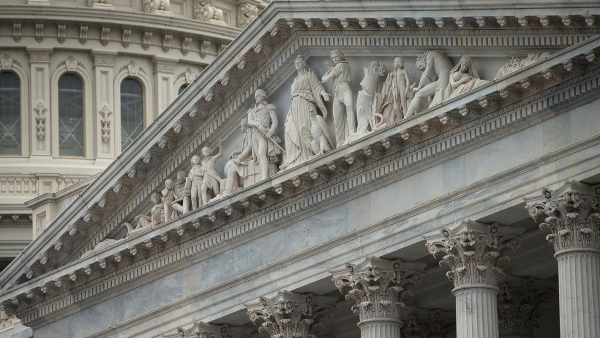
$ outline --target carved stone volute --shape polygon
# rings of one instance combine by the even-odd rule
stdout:
[[[352,309],[355,314],[359,315],[361,323],[373,320],[389,320],[401,323],[401,309],[405,307],[404,303],[412,296],[411,285],[414,289],[420,284],[425,264],[406,262],[399,260],[390,261],[372,256],[368,256],[356,264],[348,263],[343,267],[331,271],[335,285],[343,293],[347,292],[346,299],[357,301]]]
[[[600,204],[599,200],[600,186],[591,186],[570,180],[553,190],[543,188],[541,194],[525,197],[526,207],[531,217],[537,221],[539,217],[543,215],[547,216],[540,225],[540,229],[552,232],[546,238],[554,248],[557,254],[565,250],[580,249],[600,252]]]
[[[317,334],[325,327],[323,322],[331,317],[336,299],[335,297],[317,296],[311,293],[303,294],[287,291],[280,291],[273,297],[262,297],[258,300],[246,303],[248,314],[252,322],[259,327],[259,332],[268,333],[271,338],[317,338]]]
[[[446,275],[454,284],[456,288],[479,285],[497,286],[498,279],[504,276],[503,267],[510,259],[505,253],[509,250],[514,250],[519,247],[521,240],[519,236],[525,229],[510,227],[503,227],[496,223],[489,225],[467,220],[451,228],[441,230],[439,234],[428,235],[424,236],[427,241],[426,245],[430,253],[437,258],[441,258],[440,266],[447,265],[451,270]]]

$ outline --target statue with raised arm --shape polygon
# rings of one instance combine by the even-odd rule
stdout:
[[[175,184],[175,188],[178,198],[172,203],[172,207],[174,211],[179,215],[189,212],[191,207],[191,197],[190,199],[191,191],[191,182],[184,171],[178,171],[177,174],[177,179]]]
[[[415,95],[406,112],[404,118],[410,117],[419,109],[422,99],[427,97],[434,96],[429,106],[432,107],[442,102],[449,84],[450,72],[453,67],[452,62],[440,51],[426,51],[424,55],[417,58],[416,66],[419,70],[423,71],[423,73],[418,86],[413,89]],[[431,77],[432,82],[426,84]]]
[[[482,85],[489,83],[490,81],[480,79],[476,70],[475,69],[473,61],[469,56],[463,55],[457,65],[450,71],[450,82],[448,90],[448,99],[458,96]]]
[[[278,155],[282,153],[284,149],[278,144],[282,141],[274,134],[278,126],[278,120],[275,106],[266,102],[266,92],[260,88],[255,91],[255,106],[248,111],[248,124],[252,129],[252,153],[254,158],[258,163],[261,175],[261,181],[269,177],[269,163],[278,163]]]
[[[330,100],[330,95],[326,92],[324,87],[315,73],[308,68],[306,62],[302,56],[298,56],[295,61],[295,66],[298,73],[291,87],[291,93],[292,103],[286,117],[285,125],[285,146],[286,150],[284,163],[280,167],[282,170],[299,164],[305,161],[312,155],[311,146],[303,136],[303,129],[310,131],[312,126],[311,119],[311,111],[317,112],[317,107],[321,112],[322,116],[320,120],[326,118],[327,114],[327,110],[324,102]]]
[[[336,138],[336,147],[339,147],[348,142],[350,135],[355,133],[356,129],[356,120],[353,95],[351,89],[351,68],[345,60],[344,54],[340,50],[335,50],[330,53],[331,62],[331,68],[322,78],[323,83],[328,82],[332,83],[335,95],[333,103],[333,114]]]
[[[216,172],[215,166],[216,162],[220,157],[222,153],[222,140],[219,140],[219,153],[213,156],[210,148],[206,146],[202,148],[202,153],[203,157],[201,165],[204,172],[202,184],[201,186],[202,200],[203,205],[208,203],[213,197],[217,196],[220,192],[220,183],[221,179],[220,175]],[[213,192],[209,198],[209,190]]]

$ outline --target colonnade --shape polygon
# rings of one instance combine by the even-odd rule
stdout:
[[[544,281],[537,281],[533,278],[520,278],[521,284],[507,284],[503,269],[509,261],[509,255],[520,247],[523,228],[480,223],[469,220],[463,221],[453,227],[425,235],[426,244],[431,254],[440,260],[440,265],[451,268],[446,275],[454,285],[452,292],[456,298],[455,326],[440,319],[440,311],[434,311],[427,325],[418,325],[414,318],[406,317],[405,304],[421,281],[425,264],[384,259],[370,256],[357,263],[331,270],[335,285],[348,299],[356,301],[351,310],[358,316],[361,338],[432,337],[449,338],[454,333],[456,338],[531,338],[539,317],[554,295],[558,293],[560,309],[560,338],[600,338],[600,213],[600,186],[590,186],[569,180],[555,190],[544,189],[541,194],[525,198],[529,214],[536,220],[542,216],[546,217],[539,228],[551,231],[546,240],[555,247],[555,257],[558,262],[558,292],[547,288]],[[331,314],[336,298],[281,291],[275,298],[264,298],[246,304],[251,320],[272,338],[316,338]]]

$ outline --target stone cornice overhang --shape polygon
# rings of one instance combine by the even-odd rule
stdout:
[[[0,5],[0,18],[16,22],[23,21],[32,21],[38,23],[43,21],[55,23],[71,23],[104,26],[128,27],[161,31],[172,31],[179,35],[201,36],[217,40],[231,41],[241,32],[240,28],[213,24],[174,15],[166,16],[140,12],[136,12],[78,7],[56,6],[6,5]]]
[[[81,192],[95,180],[100,174],[99,173],[86,178],[79,182],[59,191],[55,193],[45,193],[32,199],[27,201],[24,203],[27,208],[34,209],[44,204],[51,202],[55,203],[64,199],[68,198],[77,193]]]
[[[411,164],[424,161],[435,156],[438,160],[445,153],[451,155],[458,147],[469,146],[478,147],[489,142],[489,137],[504,137],[521,129],[520,124],[530,124],[528,117],[542,114],[578,97],[594,98],[591,94],[600,86],[600,69],[596,68],[582,75],[578,75],[555,86],[543,90],[502,108],[483,115],[479,118],[417,144],[384,156],[373,150],[387,143],[395,143],[401,130],[409,129],[447,113],[456,112],[463,105],[477,101],[481,97],[538,74],[547,69],[563,65],[566,60],[572,60],[600,47],[599,37],[560,52],[545,60],[422,113],[393,127],[380,131],[291,170],[285,171],[268,180],[225,199],[219,200],[202,209],[189,213],[174,221],[163,224],[151,231],[126,240],[93,256],[70,263],[1,295],[3,305],[22,304],[18,314],[25,324],[35,326],[43,325],[80,309],[126,291],[262,235],[284,225],[294,222],[350,200],[409,174],[404,170]],[[130,265],[115,266],[115,270],[96,279],[84,275],[93,275],[101,261],[120,262],[134,251],[145,250],[149,241],[162,243],[166,248]],[[231,222],[227,222],[228,210],[238,210],[247,198],[262,195],[274,195],[278,193],[289,196],[257,210]],[[216,229],[180,242],[175,234],[180,227],[201,221],[211,214],[225,224]],[[58,281],[79,281],[82,276],[86,280],[81,284],[47,299],[40,295],[40,288]],[[292,186],[302,189],[302,181],[312,179],[313,171],[331,173],[339,169],[343,175],[332,175],[331,179],[297,194]],[[354,166],[346,167],[350,157],[354,158]],[[365,161],[358,160],[359,157],[375,157]],[[43,300],[37,304],[27,305],[37,300]],[[410,171],[423,168],[411,167]],[[286,218],[293,214],[294,220]]]

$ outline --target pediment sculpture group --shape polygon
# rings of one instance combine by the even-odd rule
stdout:
[[[412,85],[402,57],[395,58],[394,67],[381,85],[381,79],[387,74],[385,65],[376,61],[370,62],[364,69],[364,76],[356,100],[351,89],[352,69],[341,51],[335,50],[330,53],[331,60],[325,63],[331,68],[320,78],[310,69],[302,55],[295,59],[296,76],[291,86],[291,104],[284,123],[284,142],[275,134],[280,125],[276,112],[276,107],[268,102],[266,92],[261,89],[255,90],[255,105],[249,109],[240,126],[243,137],[241,147],[232,152],[224,167],[225,178],[221,177],[214,166],[222,154],[222,139],[218,143],[219,152],[214,156],[210,147],[202,147],[201,156],[196,155],[191,158],[192,166],[189,172],[179,171],[175,180],[167,179],[161,195],[153,192],[151,199],[154,205],[149,215],[135,216],[136,228],[125,222],[129,230],[128,237],[164,222],[272,176],[280,170],[286,170],[364,136],[374,131],[414,115],[421,106],[423,99],[427,99],[431,107],[490,82],[479,78],[471,57],[463,55],[457,65],[453,65],[450,59],[440,51],[427,51],[424,55],[417,57],[416,66],[422,73],[419,82]],[[539,60],[540,55],[531,55],[527,58],[514,58],[499,70],[497,77],[513,71],[530,63]],[[333,100],[333,120],[335,128],[335,141],[329,130],[326,120],[328,112],[324,102]],[[323,83],[330,83],[333,87],[333,96],[326,91]]]

